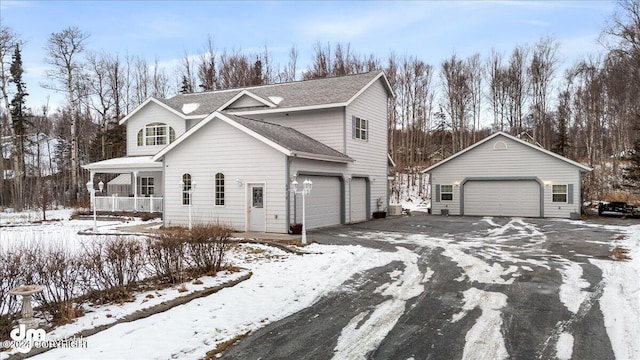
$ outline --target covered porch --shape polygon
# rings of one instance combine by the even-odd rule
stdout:
[[[138,156],[136,157],[128,157],[116,158],[93,163],[81,166],[85,169],[90,171],[90,179],[95,184],[102,182],[99,174],[120,174],[108,182],[101,190],[96,187],[95,198],[95,207],[97,211],[108,212],[163,212],[163,174],[162,163],[153,161],[151,156]]]

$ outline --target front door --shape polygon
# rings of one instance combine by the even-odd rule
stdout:
[[[265,232],[265,202],[264,185],[249,185],[249,201],[248,213],[249,222],[248,220],[249,231]]]

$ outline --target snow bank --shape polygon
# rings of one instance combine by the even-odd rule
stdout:
[[[600,307],[604,316],[604,322],[616,359],[640,359],[640,338],[638,334],[640,330],[640,280],[640,231],[640,225],[621,228],[626,234],[626,239],[614,241],[614,246],[623,246],[629,249],[630,261],[615,261],[590,259],[590,262],[599,267],[602,271],[604,286],[603,294],[600,298]]]
[[[560,300],[573,314],[577,314],[581,304],[583,303],[589,294],[589,292],[581,290],[589,287],[589,283],[582,277],[583,273],[583,269],[578,263],[567,261],[561,266],[559,270],[562,277],[563,281],[559,289],[559,294]]]

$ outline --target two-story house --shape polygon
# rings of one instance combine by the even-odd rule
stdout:
[[[290,223],[301,222],[302,207],[301,198],[290,191],[290,183],[296,179],[301,185],[306,178],[312,181],[312,191],[307,197],[307,229],[368,220],[373,210],[386,208],[388,196],[387,113],[388,99],[394,95],[384,72],[377,71],[362,74],[200,93],[179,95],[168,99],[149,98],[120,121],[127,126],[127,156],[84,165],[96,182],[101,173],[121,174],[107,185],[108,194],[96,198],[96,207],[100,210],[162,211],[165,226],[188,224],[189,209],[194,223],[223,222],[241,231],[259,231],[286,233]]]

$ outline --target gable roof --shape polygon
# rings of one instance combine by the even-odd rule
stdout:
[[[272,107],[268,106],[264,109],[245,109],[254,112],[273,112],[324,108],[331,107],[346,106],[371,85],[381,78],[389,95],[393,97],[393,91],[383,71],[374,71],[368,73],[324,78],[265,85],[234,89],[206,92],[187,94],[180,94],[168,99],[159,99],[162,103],[180,113],[184,103],[196,103],[201,105],[189,115],[207,116],[213,112],[223,110],[237,99],[240,93],[251,94],[254,99],[262,99],[267,106],[267,99],[272,103],[276,103],[272,99],[278,98],[279,102]],[[238,114],[241,110],[234,109]]]
[[[485,143],[499,136],[505,137],[518,143],[526,146],[574,166],[578,167],[580,171],[589,172],[594,169],[574,161],[555,153],[508,134],[501,131],[499,131],[480,141],[437,163],[424,170],[423,173],[427,173],[440,166],[451,161]]]
[[[353,159],[318,141],[291,128],[258,120],[251,119],[235,115],[221,113],[216,111],[197,124],[192,128],[169,145],[164,148],[153,157],[153,161],[157,161],[177,146],[214,119],[218,119],[232,126],[288,156],[327,161],[347,163],[353,161]]]

